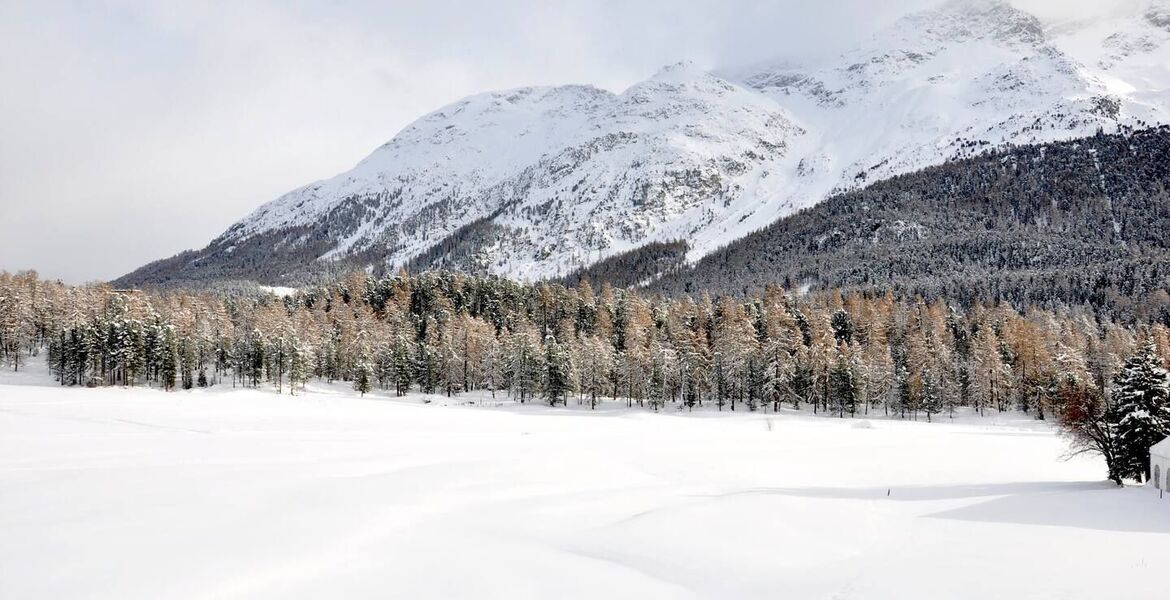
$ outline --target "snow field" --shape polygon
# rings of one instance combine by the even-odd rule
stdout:
[[[1042,425],[1017,416],[934,424],[785,415],[699,412],[689,415],[531,406],[471,407],[369,396],[361,400],[342,387],[317,386],[299,397],[227,387],[172,393],[140,389],[65,389],[45,384],[46,375],[0,377],[0,598],[890,598],[1084,598],[1165,596],[1170,555],[1170,504],[1148,488],[1118,489],[1104,482],[1104,466],[1092,458],[1062,459],[1066,443]]]

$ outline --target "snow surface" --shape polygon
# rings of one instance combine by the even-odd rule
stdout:
[[[1170,499],[1160,500],[1151,488],[1117,488],[1103,481],[1103,466],[1095,459],[1061,460],[1066,444],[1042,424],[1012,415],[941,424],[738,413],[653,414],[609,406],[603,411],[520,406],[499,399],[495,408],[368,396],[362,400],[343,387],[319,385],[299,397],[226,387],[174,393],[140,389],[67,389],[47,385],[44,373],[0,375],[0,598],[222,599],[231,598],[867,598],[1164,598],[1170,557]]]
[[[298,293],[299,288],[280,286],[273,286],[259,285],[260,289],[265,292],[281,297],[293,296]]]
[[[1165,458],[1170,458],[1170,437],[1169,437],[1154,445],[1151,449],[1151,454],[1157,456]]]
[[[691,260],[832,194],[999,145],[1068,139],[1129,126],[1170,122],[1170,1],[1138,2],[1130,13],[1086,23],[1044,23],[1002,1],[954,0],[938,8],[908,16],[827,64],[764,64],[709,73],[688,64],[676,64],[618,94],[588,86],[536,87],[480,94],[435,111],[413,123],[347,173],[298,189],[259,208],[215,241],[222,248],[263,232],[330,222],[324,236],[338,243],[325,259],[381,248],[388,266],[400,265],[475,220],[489,219],[505,233],[473,259],[480,269],[526,279],[553,276],[652,241],[685,239],[692,245]]]

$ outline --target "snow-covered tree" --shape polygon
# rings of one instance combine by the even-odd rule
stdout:
[[[1118,456],[1122,476],[1144,481],[1149,479],[1149,449],[1170,434],[1170,378],[1159,357],[1152,341],[1147,341],[1136,354],[1126,361],[1117,377],[1114,395],[1117,425]]]
[[[545,398],[552,407],[559,403],[567,404],[567,398],[573,391],[573,366],[569,351],[550,334],[545,341],[545,375],[543,385]]]
[[[413,377],[414,366],[411,354],[410,343],[402,333],[395,336],[391,350],[391,374],[397,396],[404,396],[409,392]]]
[[[359,392],[361,396],[371,391],[372,387],[372,369],[370,364],[364,360],[361,360],[355,364],[353,376],[353,386],[354,390]]]

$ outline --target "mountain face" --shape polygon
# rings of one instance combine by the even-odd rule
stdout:
[[[681,265],[662,249],[643,257],[641,250],[603,261],[578,276],[598,281],[611,270],[620,277],[647,264],[664,274],[649,285],[650,290],[672,296],[700,292],[743,294],[775,283],[789,289],[891,290],[904,297],[942,298],[967,305],[979,301],[1003,301],[1019,306],[1048,307],[1090,305],[1124,321],[1170,322],[1170,164],[1170,125],[1144,130],[1000,150],[903,175],[833,197],[711,253],[692,265]],[[575,286],[576,277],[563,283]]]
[[[1003,145],[1046,142],[1170,120],[1170,2],[1163,0],[1119,19],[1049,27],[1002,2],[962,0],[909,16],[826,65],[773,64],[708,73],[686,64],[675,65],[619,94],[584,86],[521,89],[474,96],[422,117],[347,173],[298,189],[259,208],[202,249],[150,264],[118,281],[126,285],[217,279],[254,279],[267,283],[299,283],[339,269],[450,268],[530,279],[555,277],[645,245],[686,240],[690,261],[834,194]]]

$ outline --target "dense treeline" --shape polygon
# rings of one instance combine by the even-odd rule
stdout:
[[[126,291],[103,285],[76,287],[42,281],[34,273],[0,274],[0,355],[9,367],[20,370],[31,356],[42,355],[61,385],[154,385],[169,389],[216,385],[271,386],[294,393],[312,378],[347,381],[363,394],[374,388],[454,396],[475,390],[505,393],[521,403],[539,399],[550,404],[617,402],[660,410],[712,405],[722,410],[777,411],[786,406],[843,417],[874,413],[929,420],[965,407],[979,413],[1020,409],[1040,419],[1057,418],[1075,437],[1080,448],[1104,454],[1114,478],[1143,476],[1139,445],[1170,432],[1170,406],[1165,365],[1170,352],[1170,330],[1160,323],[1137,330],[1078,309],[1017,311],[1005,305],[976,304],[961,312],[941,302],[898,301],[891,295],[825,293],[794,296],[773,285],[757,296],[667,299],[604,286],[597,290],[584,280],[575,288],[446,273],[378,278],[359,274],[288,296],[243,291],[211,293]]]
[[[690,247],[686,241],[676,240],[665,242],[651,242],[636,249],[612,256],[587,267],[575,271],[557,282],[567,285],[575,285],[582,280],[603,281],[618,287],[636,287],[644,285],[666,275],[683,272],[686,267],[686,255]]]
[[[890,295],[838,294],[789,295],[772,286],[759,296],[665,299],[604,286],[597,292],[585,281],[575,288],[442,273],[377,279],[354,275],[283,298],[265,294],[216,295],[181,292],[120,292],[104,286],[72,287],[41,281],[30,273],[0,278],[0,347],[9,363],[18,368],[23,355],[46,349],[51,368],[63,384],[75,385],[159,384],[169,388],[226,382],[294,388],[310,377],[359,382],[404,393],[411,389],[452,395],[476,389],[507,391],[523,402],[539,396],[554,404],[567,401],[574,394],[593,403],[608,398],[645,406],[714,404],[731,409],[757,410],[807,406],[845,416],[874,409],[925,418],[965,405],[980,410],[1017,408],[1045,418],[1060,408],[1059,387],[1069,380],[1104,392],[1121,362],[1135,351],[1140,332],[1079,310],[1018,312],[1004,305],[978,305],[960,313],[941,302],[897,301]],[[1149,329],[1163,358],[1168,354],[1167,329],[1158,323]]]

